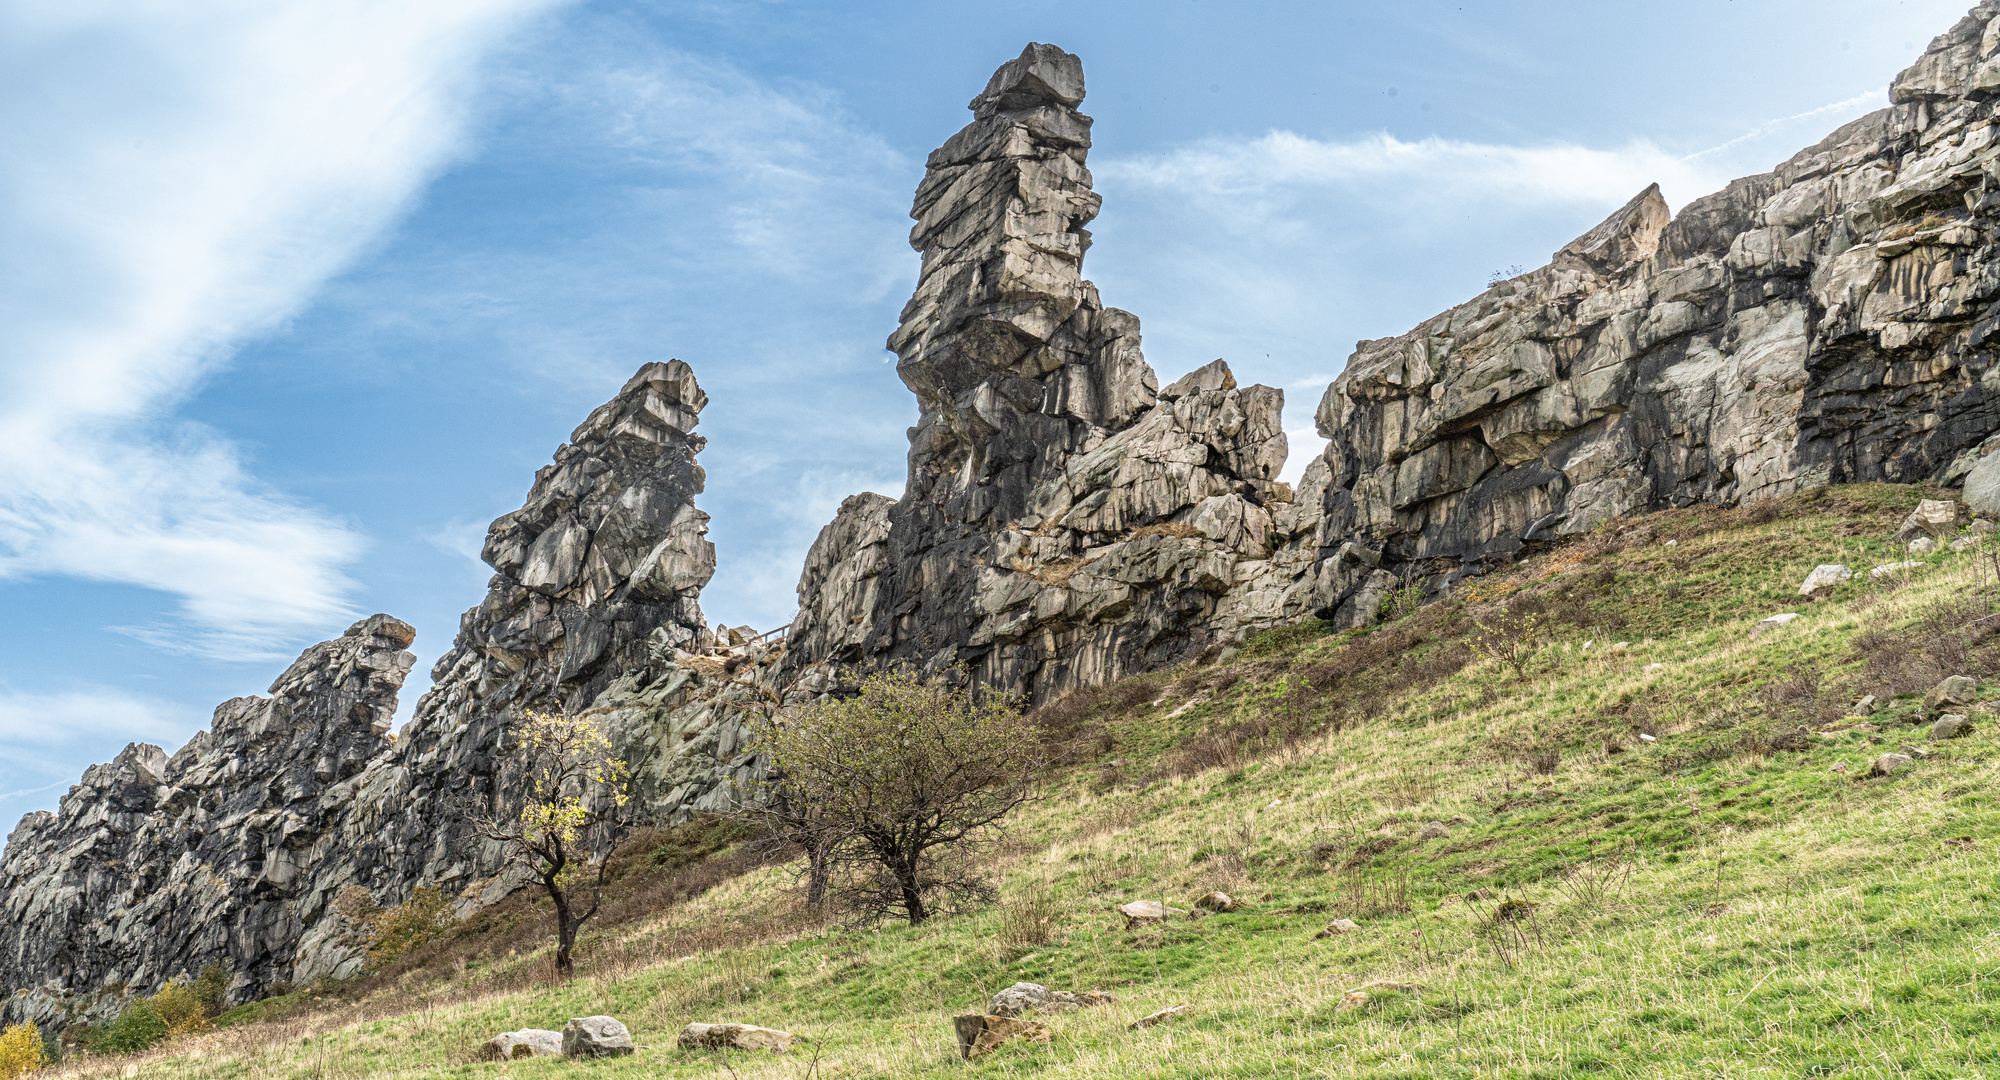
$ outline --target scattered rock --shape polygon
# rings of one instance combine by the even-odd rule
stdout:
[[[1194,905],[1197,909],[1214,912],[1227,912],[1233,910],[1240,905],[1240,901],[1226,893],[1218,891],[1214,891],[1204,895],[1195,901]]]
[[[1805,578],[1798,591],[1800,596],[1810,596],[1823,590],[1827,590],[1854,577],[1854,573],[1849,567],[1839,564],[1824,564],[1818,566]]]
[[[1871,578],[1877,578],[1893,574],[1922,565],[1920,561],[1907,560],[1874,567],[1869,571]]]
[[[1857,715],[1869,715],[1875,712],[1880,707],[1877,698],[1872,695],[1865,695],[1853,705],[1852,712]]]
[[[1042,985],[1028,982],[1019,982],[995,994],[987,1005],[986,1014],[1005,1017],[1019,1017],[1031,1011],[1055,1012],[1084,1007],[1093,1007],[1113,1003],[1116,999],[1111,993],[1100,991],[1053,991]]]
[[[1191,1004],[1183,1003],[1160,1010],[1142,1017],[1132,1022],[1129,1027],[1133,1029],[1144,1029],[1181,1015],[1191,1008]]]
[[[1647,672],[1664,670],[1666,666],[1664,663],[1657,662],[1649,664],[1643,666],[1641,670]]]
[[[1334,920],[1315,935],[1314,940],[1320,940],[1334,935],[1351,933],[1360,930],[1359,925],[1349,919],[1341,918]]]
[[[1184,910],[1168,906],[1156,901],[1135,901],[1118,906],[1117,911],[1126,918],[1125,928],[1129,930],[1143,923],[1164,923],[1169,916],[1177,914],[1187,914]]]
[[[523,1029],[513,1032],[504,1032],[485,1043],[481,1056],[486,1060],[506,1060],[531,1057],[561,1057],[563,1052],[563,1035],[559,1032],[542,1029]]]
[[[1774,615],[1759,621],[1753,628],[1753,633],[1759,633],[1779,628],[1801,617],[1799,613],[1786,612]]]
[[[1910,554],[1921,556],[1935,551],[1938,546],[1936,541],[1928,536],[1916,538],[1908,543],[1907,550]]]
[[[1425,841],[1444,838],[1448,836],[1448,829],[1442,821],[1429,821],[1422,826],[1418,835],[1419,840]]]
[[[1639,733],[1638,738],[1645,743],[1651,743],[1657,741],[1657,737],[1648,733]]]
[[[1920,537],[1930,538],[1956,531],[1961,520],[1959,504],[1953,500],[1922,500],[1919,505],[1905,520],[1895,534],[1897,541],[1908,542]]]
[[[622,1056],[634,1054],[634,1044],[625,1025],[607,1014],[580,1018],[572,1018],[563,1029],[561,1051],[565,1058],[588,1058]]]
[[[1952,552],[1963,552],[1977,547],[1980,541],[1976,538],[1967,536],[1953,540],[1948,546]]]
[[[1941,741],[1971,734],[1974,728],[1971,720],[1967,715],[1947,713],[1942,715],[1931,727],[1928,737],[1933,741]]]
[[[1001,1016],[972,1013],[954,1017],[954,1023],[960,1052],[963,1059],[972,1060],[991,1052],[1003,1043],[1014,1040],[1042,1043],[1048,1043],[1052,1033],[1045,1024]]]
[[[1891,775],[1897,771],[1913,763],[1913,758],[1908,755],[1893,752],[1880,755],[1871,765],[1868,775],[1872,777],[1882,777]]]
[[[1842,762],[1837,762],[1829,767],[1829,771],[1844,773],[1849,771],[1846,763]]]
[[[1511,899],[1503,902],[1495,908],[1492,916],[1495,922],[1513,922],[1522,921],[1531,917],[1539,905],[1518,899]]]
[[[691,1023],[678,1035],[677,1044],[684,1050],[722,1049],[765,1050],[785,1054],[799,1037],[784,1031],[751,1025],[732,1023],[717,1024]]]
[[[1977,680],[1966,676],[1951,676],[1941,681],[1923,699],[1923,711],[1929,715],[1936,715],[1951,707],[1969,707],[1976,702]]]

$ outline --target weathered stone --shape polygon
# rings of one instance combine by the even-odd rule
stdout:
[[[1977,679],[1965,676],[1951,676],[1941,681],[1928,692],[1923,700],[1923,710],[1928,714],[1935,715],[1947,709],[1969,707],[1977,701]]]
[[[1116,998],[1108,992],[1098,991],[1073,992],[1052,990],[1039,984],[1020,982],[998,992],[990,999],[986,1011],[990,1016],[1017,1017],[1032,1011],[1054,1012],[1083,1007],[1091,1007],[1113,1003]]]
[[[1759,633],[1780,628],[1802,617],[1799,613],[1787,612],[1773,615],[1761,620],[1752,627],[1753,633]]]
[[[1936,551],[1939,546],[1935,540],[1927,536],[1920,536],[1907,543],[1907,551],[1914,556],[1920,556]]]
[[[506,1060],[531,1057],[560,1057],[563,1053],[563,1035],[559,1032],[542,1029],[523,1029],[513,1032],[504,1032],[483,1044],[482,1055],[486,1060]]]
[[[1428,821],[1419,830],[1418,839],[1424,841],[1444,838],[1449,835],[1449,830],[1442,821]],[[1659,665],[1648,665],[1650,667]]]
[[[1922,500],[1916,509],[1903,522],[1895,535],[1898,541],[1910,542],[1919,538],[1932,539],[1934,547],[1936,538],[1950,534],[1958,529],[1961,518],[1959,503],[1951,500]]]
[[[914,201],[911,244],[924,254],[919,284],[888,344],[919,407],[903,498],[851,498],[815,543],[799,587],[800,613],[789,634],[788,670],[824,662],[905,661],[933,670],[962,663],[982,682],[1027,692],[1035,700],[1226,647],[1246,634],[1325,606],[1317,559],[1324,470],[1310,473],[1297,493],[1275,481],[1286,455],[1281,390],[1239,384],[1220,359],[1161,389],[1141,351],[1138,319],[1104,304],[1080,270],[1099,203],[1084,165],[1090,143],[1080,60],[1039,43],[1002,68],[972,104],[973,121],[932,154]]]
[[[1810,596],[1823,590],[1831,589],[1834,585],[1850,580],[1855,575],[1848,566],[1837,564],[1823,564],[1815,568],[1803,581],[1797,593],[1802,596]]]
[[[972,1013],[954,1017],[954,1024],[959,1050],[964,1060],[972,1060],[986,1055],[1007,1041],[1018,1040],[1047,1044],[1051,1037],[1050,1029],[1044,1024],[1008,1017]]]
[[[686,1050],[731,1049],[771,1051],[777,1053],[787,1053],[798,1036],[780,1030],[744,1024],[730,1023],[721,1024],[691,1023],[677,1037],[678,1047]]]
[[[590,1017],[572,1018],[563,1028],[561,1051],[564,1058],[592,1058],[625,1056],[635,1053],[635,1047],[629,1032],[623,1023],[608,1015],[595,1015]]]
[[[1323,939],[1328,937],[1356,932],[1360,929],[1359,925],[1349,919],[1341,918],[1334,920],[1315,935],[1315,940]]]
[[[1330,553],[1351,542],[1381,554],[1381,570],[1485,567],[1616,516],[1673,505],[1755,503],[1835,482],[1921,482],[1960,468],[1970,491],[2000,491],[2000,459],[1980,468],[1959,458],[2000,429],[2000,379],[1986,310],[2000,291],[1988,237],[2000,219],[2000,201],[1983,195],[2000,160],[1977,56],[2000,7],[1987,0],[1896,81],[1925,90],[1848,124],[1774,169],[1687,204],[1673,219],[1652,187],[1535,270],[1512,278],[1399,336],[1362,342],[1318,406],[1318,432],[1329,439],[1321,545]],[[1322,577],[1334,609],[1364,588],[1362,573]],[[1950,504],[1932,516],[1956,521]]]
[[[1930,728],[1929,737],[1932,741],[1941,741],[1971,734],[1974,728],[1971,718],[1962,714],[1948,713],[1940,716]]]
[[[1891,576],[1916,567],[1924,565],[1919,561],[1907,560],[1875,567],[1870,570],[1870,578],[1879,578]]]
[[[1135,901],[1119,905],[1117,911],[1126,918],[1125,928],[1130,929],[1142,923],[1160,923],[1166,921],[1170,915],[1187,913],[1181,909],[1171,907],[1157,901]]]
[[[1884,753],[1876,758],[1871,765],[1868,775],[1872,777],[1881,777],[1888,776],[1913,763],[1913,757],[1904,753]]]
[[[1865,695],[1856,702],[1852,708],[1852,713],[1856,715],[1869,715],[1878,710],[1879,706],[1876,696],[1872,695]]]
[[[1198,898],[1194,904],[1195,908],[1206,911],[1217,912],[1228,912],[1239,906],[1239,901],[1225,892],[1213,891]]]

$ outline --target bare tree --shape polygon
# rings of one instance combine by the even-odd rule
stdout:
[[[833,887],[835,867],[846,864],[861,871],[846,887],[858,908],[878,914],[897,913],[915,924],[932,915],[935,895],[978,893],[977,880],[954,871],[962,856],[981,843],[996,838],[1004,817],[1034,796],[1040,748],[1015,696],[887,671],[866,678],[857,696],[820,702],[770,718],[757,733],[773,765],[766,806],[794,808],[770,811],[765,820],[775,828],[797,827],[791,838],[809,853],[809,893],[815,877],[822,890]]]
[[[503,844],[509,864],[528,866],[540,880],[554,907],[557,925],[556,973],[565,980],[575,974],[572,955],[580,928],[600,909],[610,848],[624,831],[629,774],[623,761],[615,755],[605,734],[591,720],[530,712],[516,748],[527,783],[527,796],[518,818],[474,817],[478,833]]]

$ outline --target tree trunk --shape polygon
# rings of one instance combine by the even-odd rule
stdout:
[[[913,925],[923,923],[929,916],[919,884],[916,859],[898,859],[892,871],[899,885],[908,921]]]
[[[808,892],[807,902],[810,907],[819,908],[825,903],[831,875],[831,844],[824,840],[818,840],[809,848]]]
[[[558,944],[555,957],[556,976],[566,982],[574,977],[572,952],[576,936],[577,922],[572,919],[567,897],[552,887],[551,892],[558,924]]]

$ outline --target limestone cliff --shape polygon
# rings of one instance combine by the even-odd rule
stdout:
[[[2000,6],[1988,0],[1932,45],[1891,87],[1891,106],[1850,123],[1773,170],[1687,204],[1672,220],[1656,188],[1646,190],[1602,224],[1558,251],[1549,265],[1508,281],[1398,337],[1363,342],[1319,405],[1318,428],[1327,439],[1326,539],[1337,589],[1352,597],[1391,567],[1444,580],[1624,513],[1699,502],[1752,502],[1831,482],[1957,480],[1971,464],[1958,458],[2000,428],[1993,332],[1999,323],[2000,147],[1994,122],[2000,83]]]
[[[914,202],[911,244],[923,255],[920,282],[888,344],[920,408],[903,499],[857,495],[822,533],[808,557],[787,663],[902,661],[931,667],[964,662],[980,680],[1042,696],[1188,657],[1237,635],[1250,623],[1311,611],[1311,587],[1294,588],[1312,553],[1291,543],[1301,522],[1277,476],[1285,457],[1280,390],[1240,386],[1220,360],[1162,390],[1141,353],[1138,319],[1103,303],[1080,269],[1100,202],[1085,164],[1092,122],[1076,110],[1086,93],[1080,60],[1052,46],[1036,44],[999,69],[970,105],[975,119],[931,154]],[[1292,557],[1283,576],[1270,571],[1279,553]]]

